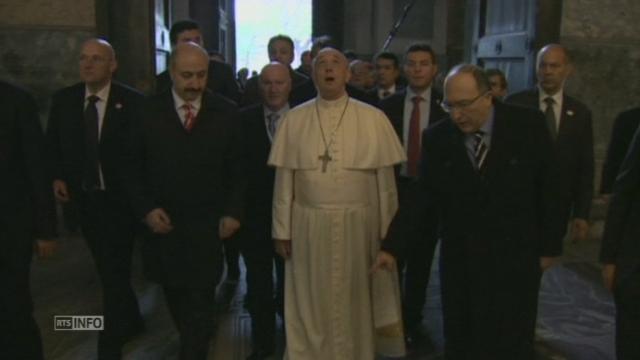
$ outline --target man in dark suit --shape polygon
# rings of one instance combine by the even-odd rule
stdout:
[[[400,66],[398,57],[394,54],[390,52],[381,52],[375,56],[374,60],[376,75],[376,86],[372,91],[379,101],[389,97],[401,89],[397,82],[400,75]]]
[[[640,333],[640,266],[640,243],[638,235],[640,220],[639,206],[640,202],[640,132],[636,131],[631,147],[624,160],[614,185],[603,236],[600,259],[604,265],[603,272],[603,277],[606,287],[613,292],[616,306],[616,352],[618,360],[628,360],[640,358],[640,344],[637,340]]]
[[[310,81],[309,77],[300,73],[290,68],[294,58],[294,44],[292,39],[286,35],[279,34],[269,39],[268,46],[268,57],[270,62],[278,62],[288,67],[292,84],[292,90]],[[251,78],[247,81],[241,103],[242,106],[250,106],[261,102],[261,97],[259,83],[259,77],[256,76]]]
[[[89,39],[82,47],[79,64],[81,82],[58,91],[53,97],[47,132],[49,152],[52,157],[53,187],[56,199],[62,203],[75,202],[80,210],[80,221],[82,232],[92,253],[103,288],[103,311],[105,319],[105,329],[99,334],[98,355],[100,359],[120,359],[121,348],[128,338],[141,331],[143,324],[137,301],[130,282],[135,220],[122,181],[122,169],[125,164],[124,151],[128,132],[143,96],[139,92],[111,80],[117,65],[115,54],[110,44],[103,40]]]
[[[144,220],[150,231],[145,242],[146,267],[149,277],[163,285],[167,303],[181,340],[180,360],[207,359],[209,341],[215,328],[214,315],[215,288],[222,274],[222,242],[229,237],[240,227],[246,178],[242,156],[243,143],[235,104],[227,99],[206,90],[208,58],[206,51],[194,43],[178,44],[172,53],[170,61],[172,88],[149,99],[141,113],[139,126],[133,136],[131,154],[126,178],[137,216]]]
[[[591,112],[584,104],[564,92],[564,84],[571,71],[571,62],[566,48],[557,44],[551,44],[542,48],[537,54],[537,71],[538,85],[537,89],[524,91],[510,96],[505,101],[538,109],[544,113],[546,122],[554,141],[555,163],[558,168],[559,201],[564,209],[561,219],[566,225],[571,218],[571,237],[573,241],[587,239],[589,228],[588,222],[594,187],[594,150]]]
[[[46,169],[44,139],[38,116],[36,103],[32,96],[22,89],[4,82],[0,81],[0,155],[0,225],[0,283],[3,289],[0,293],[0,323],[2,327],[0,334],[0,359],[43,359],[42,346],[38,327],[32,314],[33,308],[29,282],[30,267],[34,247],[40,257],[50,256],[55,248],[55,215],[49,178]]]
[[[220,62],[211,60],[209,63],[207,86],[212,92],[220,94],[236,102],[240,101],[241,95],[237,84],[235,80],[234,72],[230,65]],[[170,42],[173,50],[179,44],[186,42],[193,42],[204,48],[204,42],[199,24],[192,20],[182,20],[174,23],[170,30]],[[171,78],[168,70],[156,75],[156,93],[160,93],[167,91],[171,88]]]
[[[246,225],[241,232],[241,248],[247,268],[248,303],[252,321],[253,352],[248,359],[263,359],[273,354],[274,346],[275,322],[275,308],[273,296],[273,274],[274,248],[271,239],[272,203],[275,169],[267,165],[267,161],[277,126],[289,109],[288,98],[292,87],[288,67],[278,62],[273,62],[262,69],[259,79],[263,102],[241,110],[240,114],[244,128],[243,134],[247,139],[247,159],[249,171],[247,193]],[[284,271],[278,278],[278,287],[283,289]],[[278,295],[279,302],[283,299]]]
[[[419,206],[400,208],[376,261],[375,269],[393,265],[395,257],[402,253],[402,221],[409,221],[421,229],[425,243],[441,239],[441,284],[446,360],[533,360],[533,345],[540,272],[549,267],[560,253],[562,228],[557,221],[558,208],[553,199],[557,192],[552,183],[554,176],[549,165],[552,160],[551,140],[541,114],[537,111],[492,101],[488,79],[481,68],[473,65],[459,65],[451,70],[445,80],[445,100],[443,104],[451,116],[424,131],[419,183]]]
[[[300,66],[294,70],[308,77],[312,76],[311,75],[311,65],[312,61],[311,59],[310,50],[306,50],[301,53],[300,58]]]
[[[317,93],[316,85],[314,83],[312,78],[310,81],[303,83],[292,91],[290,98],[290,105],[294,107],[316,97]],[[347,83],[346,90],[349,96],[353,98],[372,105],[378,104],[375,96],[348,84]],[[333,47],[332,40],[329,36],[321,36],[315,39],[314,39],[312,47],[310,51],[311,61],[315,58],[319,51],[328,47]]]
[[[421,132],[429,126],[446,117],[441,105],[442,94],[432,87],[433,80],[438,71],[435,53],[428,44],[417,43],[407,47],[404,58],[404,69],[408,82],[407,88],[396,92],[380,102],[379,106],[390,120],[407,153],[408,162],[400,166],[397,181],[400,207],[410,207],[416,205],[414,200],[418,190],[417,184],[418,166],[420,160]],[[407,259],[400,259],[400,269],[405,265],[403,293],[403,313],[407,343],[411,346],[421,345],[426,339],[422,326],[422,313],[425,303],[430,271],[436,243],[423,241],[421,232],[409,224],[404,225],[407,247]]]
[[[600,193],[604,195],[611,194],[616,177],[618,175],[620,167],[630,147],[633,137],[640,123],[640,108],[635,108],[623,112],[618,115],[614,122],[608,147],[607,154],[603,165],[601,182]]]
[[[207,87],[211,92],[220,94],[235,102],[241,101],[241,94],[232,69],[228,64],[217,61],[209,60],[208,72]],[[199,45],[204,48],[204,42],[200,28],[198,23],[192,20],[182,20],[174,23],[171,28],[170,33],[170,41],[173,50],[179,44],[187,42],[192,42]],[[227,270],[226,277],[228,281],[234,282],[238,280],[240,274],[239,261],[239,252],[238,245],[233,238],[223,244]],[[168,91],[171,87],[171,78],[168,70],[160,74],[156,78],[156,92],[160,93]]]

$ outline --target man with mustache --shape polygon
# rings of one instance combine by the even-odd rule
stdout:
[[[145,222],[149,230],[144,248],[148,276],[163,286],[168,306],[180,336],[180,360],[203,360],[207,357],[210,339],[215,328],[214,315],[215,290],[222,273],[222,242],[231,237],[240,226],[246,177],[242,156],[243,142],[240,133],[240,123],[236,117],[236,106],[225,98],[207,91],[208,53],[194,42],[176,45],[170,61],[171,88],[149,99],[140,116],[141,120],[133,138],[127,178],[137,216]]]

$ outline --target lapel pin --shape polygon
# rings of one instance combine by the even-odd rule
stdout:
[[[116,103],[115,106],[115,108],[119,110],[123,108],[123,105],[120,103]]]
[[[574,114],[575,113],[571,110],[567,110],[566,113],[568,116],[573,116]]]

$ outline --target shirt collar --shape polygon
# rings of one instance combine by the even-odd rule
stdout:
[[[176,110],[180,110],[185,103],[188,103],[180,97],[175,91],[172,87],[172,94],[174,101]],[[194,100],[189,102],[189,103],[193,108],[196,114],[199,110],[201,106],[202,99],[202,95],[200,95]]]
[[[431,92],[432,86],[430,86],[425,90],[421,93],[416,93],[410,88],[412,87],[407,86],[407,95],[406,99],[410,101],[414,98],[412,97],[418,96],[422,97],[424,101],[429,101],[431,97]]]
[[[95,93],[91,93],[88,87],[85,84],[85,101],[91,96],[93,95],[97,96],[100,100],[106,103],[107,100],[109,96],[111,86],[111,82],[110,82],[102,88],[97,92]]]
[[[273,111],[268,108],[267,106],[263,105],[263,109],[264,115],[265,117],[271,114],[278,114],[281,119],[287,111],[288,112],[290,108],[289,104],[287,102],[287,104],[277,111]]]
[[[396,91],[396,86],[397,85],[393,84],[391,86],[385,89],[386,88],[379,87],[378,90],[378,94],[381,98],[385,92],[388,92],[390,94],[394,94]]]
[[[563,89],[561,88],[556,94],[552,95],[547,94],[540,86],[538,86],[539,94],[539,103],[544,103],[544,99],[548,98],[546,97],[551,97],[555,102],[555,104],[560,104],[562,103],[563,95]]]

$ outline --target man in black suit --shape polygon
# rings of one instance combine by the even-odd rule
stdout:
[[[636,131],[631,147],[624,160],[614,185],[603,236],[600,259],[604,265],[603,272],[603,277],[606,287],[613,292],[616,306],[616,352],[618,360],[628,360],[640,358],[640,344],[637,340],[640,333],[640,266],[640,242],[638,236],[640,217],[638,210],[640,202],[640,132]]]
[[[40,257],[48,257],[55,249],[55,215],[49,178],[46,170],[44,140],[35,100],[25,91],[13,85],[0,81],[0,155],[0,225],[0,283],[3,289],[0,293],[0,323],[2,327],[0,334],[0,359],[43,359],[42,346],[38,327],[32,314],[33,308],[29,282],[30,267],[34,247]]]
[[[232,69],[228,64],[217,61],[209,60],[208,71],[207,87],[211,92],[220,94],[235,102],[239,102],[241,98],[241,94]],[[200,29],[199,24],[192,20],[182,20],[174,23],[171,28],[170,33],[170,41],[173,50],[179,44],[188,42],[192,42],[199,45],[204,48],[204,43]],[[228,281],[234,282],[238,280],[240,274],[239,261],[239,252],[238,245],[233,238],[223,244],[227,270],[226,277]],[[156,92],[161,93],[167,91],[171,88],[171,78],[168,70],[160,74],[156,78]]]
[[[373,90],[374,94],[377,98],[380,101],[392,95],[401,89],[397,82],[400,75],[400,67],[398,57],[394,54],[390,52],[381,52],[376,55],[374,59],[376,75],[376,86]]]
[[[220,94],[236,102],[240,101],[241,95],[237,84],[235,80],[234,72],[230,65],[216,61],[210,60],[209,65],[207,84],[207,88],[213,92]],[[204,42],[199,24],[192,20],[182,20],[174,23],[170,30],[170,42],[173,50],[179,44],[186,42],[193,42],[204,48]],[[171,88],[171,78],[168,70],[156,75],[156,93],[160,93],[167,91]]]
[[[139,125],[133,135],[131,154],[126,178],[137,216],[144,220],[150,231],[144,245],[147,273],[151,279],[160,282],[164,290],[169,309],[180,336],[180,359],[207,359],[209,341],[215,328],[214,315],[215,288],[222,274],[222,241],[230,237],[240,227],[246,178],[242,156],[243,143],[235,104],[224,97],[206,90],[208,59],[206,51],[194,43],[183,43],[175,47],[170,60],[172,88],[149,99],[143,108]]]
[[[138,92],[111,79],[117,65],[115,54],[110,44],[104,40],[90,39],[83,44],[79,61],[79,69],[82,82],[58,91],[53,97],[47,132],[49,150],[52,160],[54,196],[60,203],[75,202],[80,210],[80,221],[82,232],[92,253],[103,288],[103,310],[106,329],[99,334],[98,355],[99,359],[120,359],[121,348],[128,338],[141,331],[143,324],[137,301],[130,282],[135,220],[122,181],[122,169],[125,164],[124,151],[128,132],[143,96]]]
[[[451,70],[445,80],[445,100],[443,104],[451,116],[424,131],[418,195],[419,206],[400,208],[377,260],[375,269],[392,265],[395,257],[402,253],[402,221],[410,221],[423,232],[422,241],[431,242],[441,239],[441,284],[446,360],[528,360],[533,359],[533,345],[540,272],[549,267],[561,250],[560,238],[564,228],[555,220],[559,209],[554,201],[557,191],[552,183],[554,176],[549,165],[552,160],[551,140],[541,114],[534,110],[492,101],[488,79],[481,68],[473,65],[459,65]]]
[[[537,54],[537,70],[538,88],[514,94],[508,97],[505,101],[538,109],[544,113],[546,122],[554,141],[555,163],[558,168],[559,201],[564,209],[560,219],[566,224],[571,220],[571,237],[573,241],[586,239],[589,231],[588,221],[594,189],[594,149],[591,111],[582,103],[564,92],[564,84],[571,71],[571,62],[566,48],[557,44],[551,44],[542,48]]]
[[[399,167],[397,182],[400,207],[411,207],[416,205],[414,200],[418,190],[417,184],[418,166],[420,159],[421,137],[422,131],[447,116],[441,106],[442,94],[432,87],[433,80],[438,71],[435,53],[428,44],[417,43],[407,47],[404,58],[404,69],[408,82],[407,88],[396,92],[380,102],[379,106],[390,120],[407,153],[408,162]],[[422,328],[422,313],[425,303],[430,271],[436,243],[422,241],[422,232],[408,224],[404,226],[407,247],[407,259],[400,259],[400,270],[405,265],[403,293],[403,313],[407,343],[411,346],[419,345],[427,340]]]
[[[273,296],[273,272],[274,248],[271,239],[272,203],[275,169],[267,165],[267,161],[278,124],[289,110],[288,98],[292,87],[288,67],[278,62],[273,62],[263,68],[259,77],[262,102],[241,110],[240,114],[244,128],[243,134],[247,139],[248,165],[249,171],[247,193],[246,225],[241,233],[242,244],[241,248],[247,268],[248,303],[252,321],[253,352],[248,359],[263,359],[273,354],[274,346],[275,322],[275,308]],[[278,278],[278,287],[282,289],[283,272]],[[278,295],[279,302],[283,299]]]
[[[292,90],[310,81],[309,77],[296,71],[291,68],[291,64],[294,58],[294,44],[292,39],[286,35],[279,34],[269,39],[268,46],[268,53],[269,61],[272,62],[276,61],[288,67],[292,84]],[[256,76],[249,79],[246,84],[244,93],[241,102],[242,106],[248,106],[260,103],[262,99],[259,84],[259,77]]]
[[[310,81],[303,83],[292,91],[290,98],[290,105],[294,107],[307,101],[313,99],[317,96],[317,91],[316,86],[311,78]],[[346,90],[349,96],[353,98],[372,105],[378,104],[375,96],[348,84],[347,83]],[[328,36],[320,36],[314,40],[310,51],[311,61],[314,59],[320,50],[330,47],[334,48],[332,39]]]
[[[600,190],[600,194],[607,195],[613,191],[613,185],[619,172],[620,167],[630,147],[634,135],[640,123],[640,108],[634,108],[623,112],[618,115],[614,122],[608,147],[607,154],[603,165]]]

